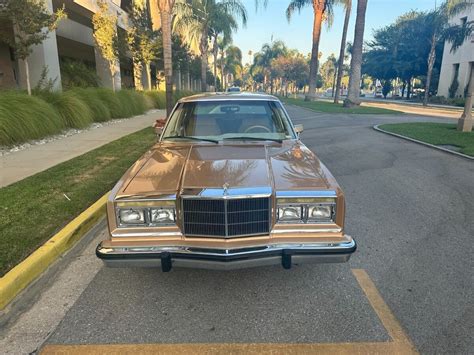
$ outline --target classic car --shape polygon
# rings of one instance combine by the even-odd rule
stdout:
[[[274,264],[280,264],[285,268],[304,262],[346,262],[356,249],[356,241],[344,233],[345,200],[343,192],[329,171],[300,140],[301,125],[293,125],[284,107],[277,97],[264,94],[235,93],[197,95],[181,99],[176,105],[168,120],[159,122],[155,127],[159,136],[157,143],[129,169],[112,190],[107,203],[109,238],[98,245],[95,253],[109,266],[160,267],[164,271],[170,271],[174,267],[185,267],[219,269],[232,269]]]

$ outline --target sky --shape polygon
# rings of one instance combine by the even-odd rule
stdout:
[[[253,58],[248,53],[250,49],[254,53],[258,51],[264,43],[268,43],[272,40],[283,40],[289,48],[296,49],[305,54],[311,52],[313,15],[313,11],[311,6],[304,8],[299,15],[296,11],[289,24],[286,18],[285,11],[290,0],[268,0],[267,9],[260,7],[256,12],[255,5],[255,0],[242,0],[247,9],[249,17],[245,29],[241,25],[233,37],[234,44],[242,50],[244,64],[253,62]],[[370,40],[374,29],[378,29],[395,21],[397,17],[411,10],[427,11],[434,8],[436,0],[368,0],[368,4],[366,17],[365,40]],[[320,51],[323,55],[323,61],[333,52],[338,57],[344,17],[343,7],[338,6],[335,10],[334,23],[329,30],[325,24],[321,35]],[[348,36],[348,41],[353,42],[353,31],[355,20],[357,0],[352,0],[353,4]]]

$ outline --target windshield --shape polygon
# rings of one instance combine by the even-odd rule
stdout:
[[[221,100],[217,101],[210,101],[181,103],[174,112],[163,134],[161,139],[194,139],[199,138],[217,141],[228,139],[239,140],[274,140],[278,141],[295,138],[289,119],[279,102],[271,101],[256,101]]]

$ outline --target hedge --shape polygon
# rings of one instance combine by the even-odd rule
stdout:
[[[9,146],[56,134],[68,128],[86,128],[93,122],[102,122],[115,118],[127,118],[145,113],[150,108],[165,109],[165,93],[160,91],[152,91],[142,92],[124,89],[117,92],[103,88],[76,88],[60,93],[55,93],[40,91],[31,96],[21,91],[0,91],[0,146]],[[184,91],[180,92],[174,92],[173,101],[185,96],[189,96],[193,92]]]

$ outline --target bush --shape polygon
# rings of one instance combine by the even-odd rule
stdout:
[[[56,111],[60,116],[66,127],[75,128],[84,128],[89,126],[93,121],[93,115],[91,109],[75,92],[69,91],[68,92],[60,93],[43,92],[36,94],[41,98],[52,105]]]
[[[165,109],[166,107],[166,97],[165,92],[161,91],[146,91],[145,94],[147,96],[152,100],[154,108],[161,109]]]
[[[53,106],[40,98],[16,91],[5,91],[0,93],[0,145],[11,145],[21,143],[29,140],[42,138],[46,136],[59,133],[65,126],[59,114],[54,110]]]
[[[97,94],[97,89],[91,88],[86,89],[80,88],[76,88],[70,91],[74,93],[74,94],[78,96],[90,109],[92,113],[92,117],[94,122],[103,122],[111,119],[111,113],[107,105],[101,100]]]
[[[121,118],[128,117],[124,113],[124,109],[122,104],[119,98],[113,90],[104,88],[94,89],[98,97],[108,108],[110,112],[112,118]]]
[[[68,88],[80,87],[84,88],[93,87],[98,87],[100,83],[100,79],[93,68],[80,61],[76,60],[70,60],[66,59],[61,61],[60,64],[61,80],[63,88],[67,89]]]
[[[136,91],[122,89],[116,93],[120,101],[124,115],[124,117],[129,117],[142,114],[148,109],[144,94]]]

